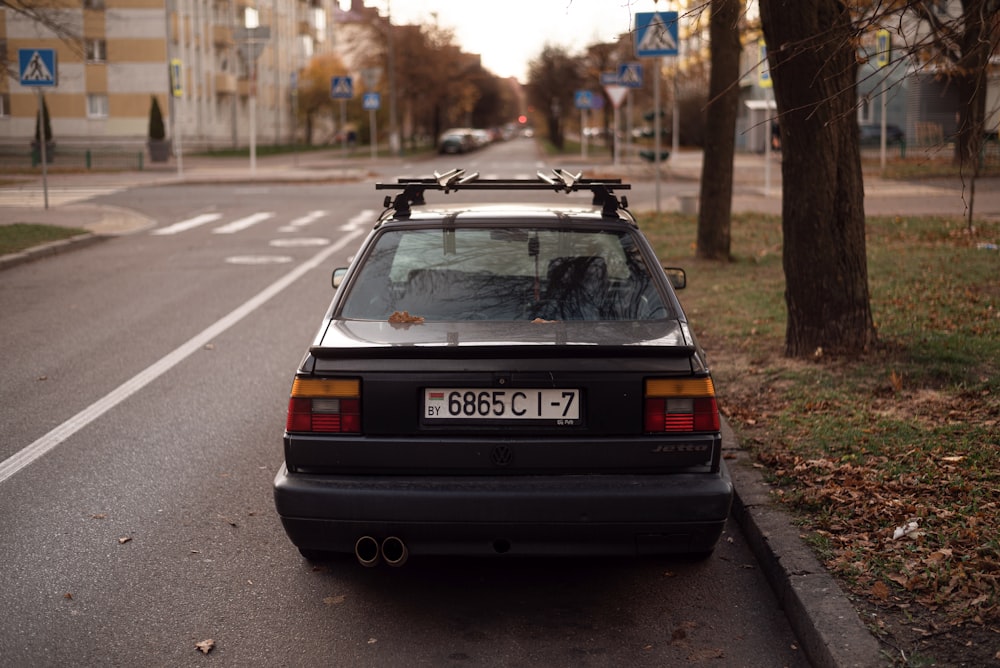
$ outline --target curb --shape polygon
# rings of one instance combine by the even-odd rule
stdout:
[[[863,624],[856,610],[836,581],[801,538],[789,514],[771,500],[770,489],[759,470],[755,468],[748,453],[740,448],[728,423],[723,423],[724,442],[733,446],[724,448],[735,491],[731,515],[740,526],[751,549],[757,559],[810,663],[817,668],[875,668],[881,665],[879,643]]]
[[[104,235],[87,232],[69,238],[38,245],[17,253],[0,255],[0,271],[45,257],[54,255],[78,248],[85,247],[108,238]]]

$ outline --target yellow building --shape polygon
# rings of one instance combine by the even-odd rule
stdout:
[[[17,66],[19,49],[55,49],[57,56],[57,86],[42,88],[51,121],[53,139],[61,146],[137,146],[146,142],[152,95],[158,97],[170,137],[181,135],[185,149],[245,146],[249,143],[250,94],[255,87],[257,140],[263,143],[287,143],[293,138],[292,94],[294,75],[314,53],[333,49],[327,31],[334,0],[57,0],[41,9],[31,0],[16,0],[0,5],[0,49],[4,49],[9,77],[0,82],[0,145],[27,145],[33,137],[38,106],[37,89],[21,85]],[[181,80],[171,87],[170,61],[180,61]],[[255,11],[260,28],[247,30],[247,9]],[[251,74],[255,69],[257,86],[251,86]]]

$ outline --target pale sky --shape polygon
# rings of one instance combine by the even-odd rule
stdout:
[[[528,62],[536,58],[546,44],[564,47],[574,54],[581,53],[586,46],[593,43],[614,41],[618,35],[634,28],[635,12],[668,11],[672,3],[666,0],[656,3],[652,0],[480,0],[367,0],[366,5],[377,7],[384,14],[388,5],[394,23],[434,23],[432,15],[436,11],[440,27],[454,29],[456,40],[463,51],[481,54],[483,66],[499,76],[514,76],[525,82]]]

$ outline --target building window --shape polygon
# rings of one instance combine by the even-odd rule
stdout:
[[[103,63],[107,60],[106,43],[104,39],[88,39],[86,42],[86,60],[90,63]]]
[[[10,97],[8,93],[2,93],[0,96],[0,117],[6,117],[10,115]]]
[[[108,118],[108,97],[104,94],[87,94],[87,114],[88,118]]]
[[[103,9],[105,5],[104,0],[84,0],[83,5],[85,9]]]

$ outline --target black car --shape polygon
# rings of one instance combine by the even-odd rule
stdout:
[[[880,145],[881,141],[882,131],[881,124],[861,124],[859,127],[859,140],[862,145]],[[901,144],[905,143],[905,133],[898,126],[890,124],[886,126],[886,145]]]
[[[585,179],[558,169],[537,179],[482,180],[456,170],[433,178],[401,180],[375,187],[396,191],[348,269],[334,271],[335,297],[293,380],[284,437],[285,463],[274,482],[276,507],[288,536],[307,558],[321,558],[328,552],[354,553],[364,565],[401,565],[409,555],[582,555],[709,554],[718,541],[730,509],[733,488],[721,453],[720,420],[712,374],[673,289],[686,283],[683,270],[663,270],[618,191],[629,188],[618,180]],[[424,204],[424,198],[452,191],[547,191],[565,201],[546,204]]]
[[[438,152],[442,154],[462,154],[473,150],[475,147],[472,131],[463,129],[453,129],[447,131],[441,135],[438,145]]]

